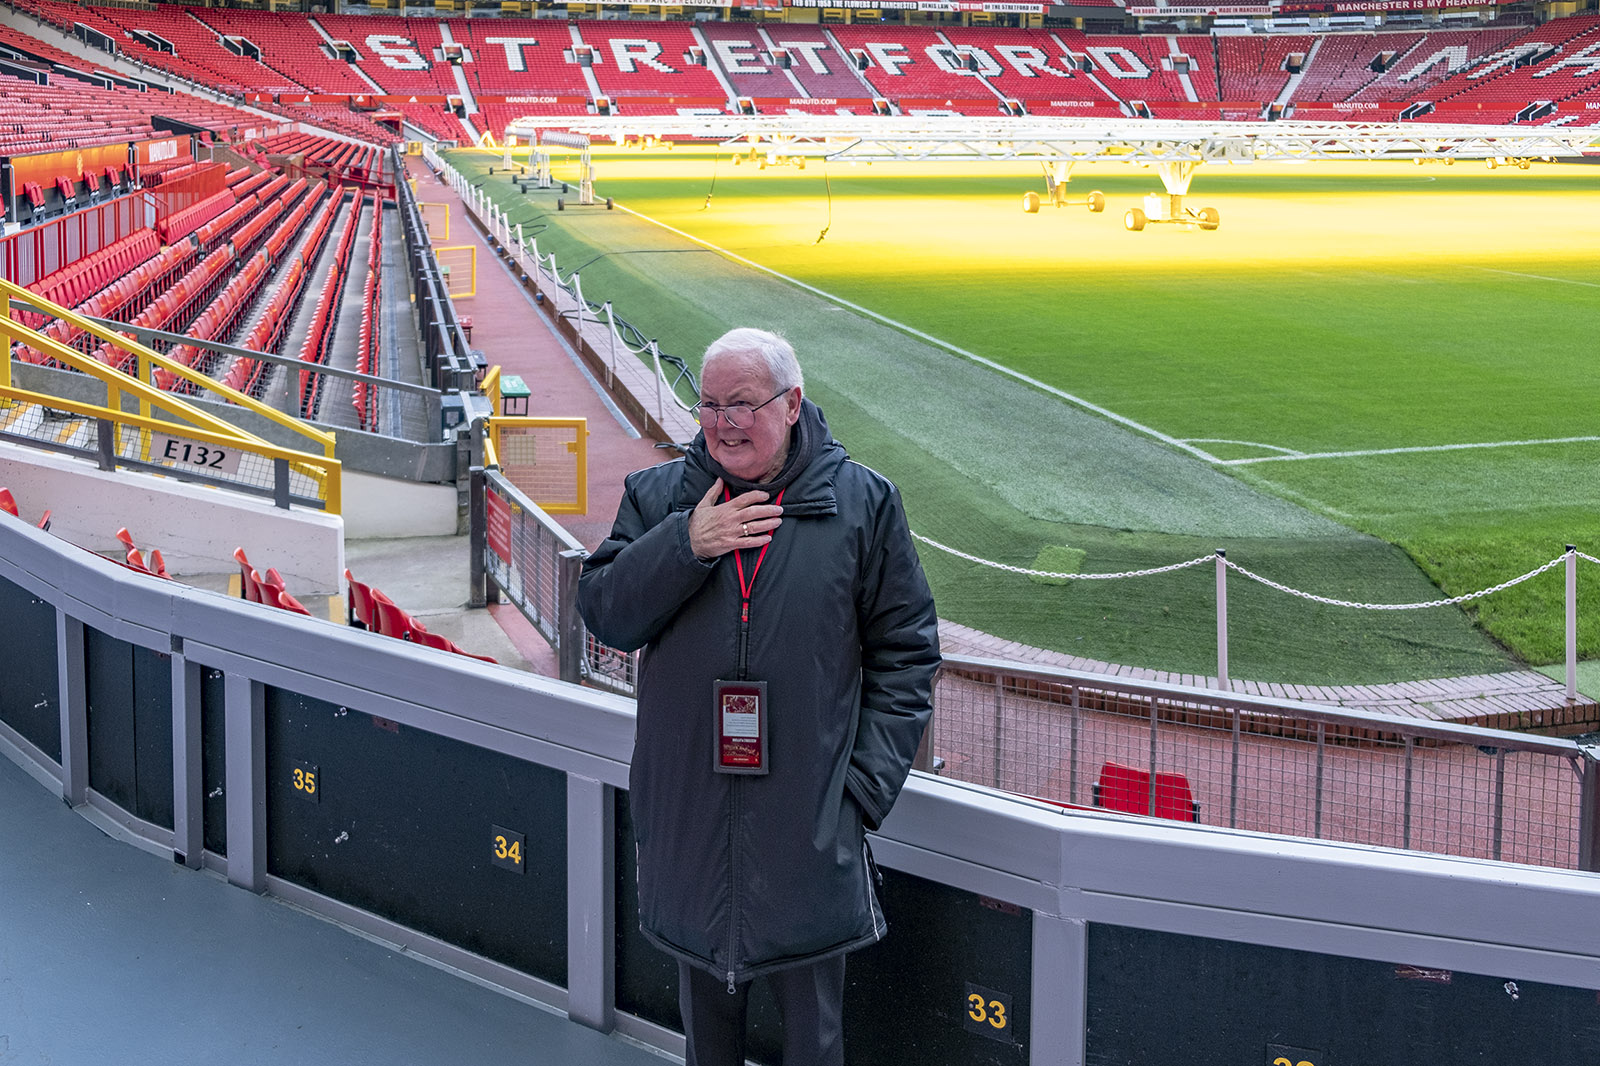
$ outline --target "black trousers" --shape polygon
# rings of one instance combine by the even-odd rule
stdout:
[[[783,1031],[781,1066],[843,1066],[842,1004],[845,972],[844,954],[807,965],[783,969],[760,979],[768,982],[778,1004]],[[680,961],[680,1006],[686,1038],[686,1066],[744,1066],[746,1019],[750,982],[736,984],[730,995],[727,981]]]

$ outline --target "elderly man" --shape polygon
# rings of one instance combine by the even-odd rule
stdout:
[[[701,431],[683,458],[630,475],[611,535],[586,562],[580,581],[579,610],[596,637],[619,649],[642,648],[629,802],[638,840],[640,921],[647,938],[679,960],[681,1000],[689,1066],[733,1066],[744,1063],[745,1004],[751,979],[769,977],[783,1018],[785,1066],[841,1065],[844,955],[886,934],[864,828],[876,829],[896,801],[931,713],[931,683],[939,662],[935,610],[894,485],[846,455],[809,399],[792,348],[781,337],[756,329],[735,329],[709,346],[702,367]]]

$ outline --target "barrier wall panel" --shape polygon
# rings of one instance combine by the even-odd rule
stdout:
[[[225,785],[226,775],[225,728],[225,675],[219,670],[204,667],[201,671],[202,793],[204,849],[221,856],[227,855],[227,830]]]
[[[883,869],[879,896],[891,931],[883,941],[849,956],[845,1005],[846,1059],[853,1066],[906,1062],[940,1063],[944,1066],[1021,1066],[1029,1061],[1026,1041],[1031,1014],[1032,912],[898,871]],[[635,847],[626,793],[617,793],[617,1009],[680,1032],[676,963],[648,942],[638,928]],[[779,1062],[781,1032],[777,1008],[764,982],[757,981],[751,990],[748,1055],[756,1062]]]
[[[58,693],[58,665],[54,607],[14,583],[0,579],[0,618],[5,619],[6,639],[0,642],[0,676],[5,679],[0,688],[0,720],[59,764],[61,757],[61,729]]]
[[[172,729],[171,677],[170,656],[113,638],[92,628],[86,628],[86,698],[88,725],[90,787],[140,819],[168,829],[173,828]]]
[[[566,778],[559,771],[271,686],[266,691],[266,768],[268,872],[564,987],[567,983]]]
[[[1414,1066],[1418,1063],[1514,1063],[1573,1064],[1592,1061],[1600,1035],[1600,1000],[1595,991],[1406,965],[1405,961],[1379,962],[1094,923],[1089,926],[1087,1060],[1101,1066],[1188,1062],[1271,1063],[1281,1057],[1295,1066]]]

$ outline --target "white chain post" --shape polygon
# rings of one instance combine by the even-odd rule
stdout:
[[[616,363],[616,352],[618,341],[618,336],[615,319],[610,301],[606,301],[604,305],[608,326],[608,350],[607,383],[608,389],[614,386]]]
[[[1565,606],[1566,698],[1569,703],[1577,701],[1576,677],[1577,643],[1577,550],[1575,545],[1567,544],[1565,552],[1566,601]]]
[[[1224,691],[1230,691],[1227,600],[1227,567],[1225,549],[1217,549],[1215,554],[1216,592],[1216,623],[1218,687]]]
[[[656,416],[658,420],[664,420],[664,409],[662,393],[663,376],[661,368],[659,348],[656,340],[651,340],[650,345],[654,367],[656,391]]]

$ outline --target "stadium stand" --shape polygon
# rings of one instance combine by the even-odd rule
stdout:
[[[242,37],[261,50],[260,62],[278,74],[287,84],[321,94],[364,94],[374,92],[375,86],[363,78],[346,63],[331,57],[331,50],[312,22],[302,17],[268,12],[197,7],[188,9],[192,15],[220,35]]]
[[[460,95],[451,66],[443,60],[443,40],[437,20],[389,16],[331,15],[317,14],[312,20],[332,41],[348,43],[357,58],[352,64],[388,94],[429,94]]]
[[[951,26],[942,32],[953,45],[978,59],[985,80],[1002,96],[1027,101],[1079,95],[1086,91],[1100,96],[1076,71],[1072,59],[1049,32],[1034,30],[1001,30],[988,28]]]
[[[697,29],[707,46],[706,53],[708,60],[717,64],[738,96],[756,99],[778,99],[805,98],[805,89],[788,73],[801,58],[789,52],[789,68],[773,62],[772,46],[763,38],[761,27],[750,24],[724,23],[708,23]]]
[[[566,22],[517,18],[469,20],[452,24],[452,35],[469,49],[471,62],[463,64],[472,92],[495,99],[508,95],[540,94],[588,99],[590,92],[580,67],[564,58],[573,45],[571,33]]]
[[[581,21],[573,24],[583,43],[594,49],[593,73],[603,94],[618,102],[622,112],[639,114],[674,113],[684,107],[713,107],[720,110],[726,106],[728,93],[709,68],[688,62],[694,51],[703,51],[690,26],[679,23],[630,24],[613,22]]]
[[[786,51],[791,57],[790,72],[804,89],[804,99],[828,102],[815,105],[795,104],[796,109],[829,111],[856,103],[856,111],[875,94],[870,86],[852,65],[850,59],[827,29],[821,26],[797,24],[777,24],[761,27],[760,34],[775,47]]]
[[[961,53],[937,30],[929,27],[897,27],[890,29],[859,26],[839,26],[829,29],[849,56],[868,58],[864,76],[878,96],[901,102],[902,107],[917,109],[941,109],[988,114],[998,111],[999,97],[982,76],[985,70],[998,71],[998,65],[973,55],[980,69],[969,70]]]
[[[86,12],[102,22],[101,31],[115,36],[121,46],[135,49],[149,64],[175,72],[191,80],[238,94],[248,91],[286,92],[306,88],[297,81],[247,56],[234,53],[223,44],[220,35],[185,9],[170,5],[134,9],[53,4],[58,11],[63,7],[72,9],[61,16],[81,21]]]
[[[1519,30],[1515,28],[1492,28],[1481,30],[1460,30],[1438,31],[1426,34],[1407,53],[1397,58],[1393,66],[1354,95],[1353,99],[1399,103],[1420,97],[1430,92],[1434,86],[1498,48],[1503,47]]]

